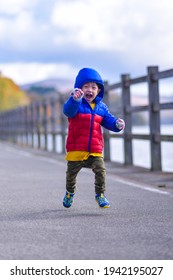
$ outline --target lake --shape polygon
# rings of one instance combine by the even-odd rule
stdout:
[[[140,140],[134,139],[133,141],[132,139],[133,151],[133,159],[134,165],[149,168],[151,167],[150,162],[150,142],[147,140]],[[173,172],[173,142],[163,142],[162,140],[161,144],[162,166],[162,170],[164,171]],[[111,161],[119,162],[122,163],[124,162],[123,139],[118,138],[114,138],[110,140]],[[147,126],[134,126],[132,130],[133,133],[142,134],[149,134],[149,127]],[[161,134],[173,135],[173,125],[162,125],[161,128]],[[57,153],[61,153],[62,149],[61,136],[57,135],[59,136],[56,136],[56,151]],[[52,137],[49,133],[48,138],[48,150],[52,152]],[[44,147],[44,137],[41,137],[41,146]],[[34,146],[37,147],[37,138],[35,135]]]
[[[151,167],[150,160],[150,142],[147,140],[140,140],[134,139],[133,141],[132,139],[133,151],[133,159],[134,165],[149,168]],[[162,166],[162,170],[165,171],[173,172],[173,142],[163,142],[162,140],[161,145]],[[123,144],[123,140],[118,138],[118,139],[113,138],[115,139],[111,139],[110,143],[111,147],[111,160],[114,161],[119,161],[117,162],[123,163],[124,162],[123,157],[124,159]],[[132,133],[141,134],[149,134],[149,126],[134,126],[132,130]],[[161,134],[169,135],[173,135],[173,125],[162,125],[161,128]]]

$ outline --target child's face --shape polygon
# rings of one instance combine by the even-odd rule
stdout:
[[[93,101],[100,91],[100,90],[97,84],[93,82],[87,82],[89,83],[85,83],[82,87],[82,92],[83,90],[85,100],[89,103],[92,103]]]

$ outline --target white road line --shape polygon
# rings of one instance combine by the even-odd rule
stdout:
[[[64,161],[65,162],[61,162],[56,159],[52,159],[42,156],[38,156],[37,159],[41,159],[41,161],[43,161],[55,164],[57,165],[57,164],[61,166],[66,166],[66,162]],[[33,156],[34,158],[34,155]]]
[[[161,194],[164,195],[171,195],[171,193],[169,193],[169,192],[156,189],[152,186],[151,187],[145,184],[141,183],[129,182],[128,179],[124,179],[120,178],[119,177],[115,175],[116,176],[113,176],[109,174],[109,178],[110,178],[115,181],[120,183],[124,184],[137,188],[148,191]]]
[[[148,191],[164,195],[168,195],[171,196],[172,194],[166,191],[159,190],[153,187],[154,186],[149,186],[145,184],[141,183],[137,183],[130,181],[127,179],[120,178],[119,176],[109,174],[109,178],[111,178],[111,180],[133,187]],[[31,157],[42,160],[43,162],[43,160],[50,163],[56,164],[62,166],[66,166],[66,162],[59,162],[58,160],[49,158],[42,156],[35,157],[32,153],[23,151],[19,151],[14,148],[9,147],[5,147],[7,151],[22,155],[22,156]],[[82,172],[89,174],[91,171],[86,169],[82,169]]]
[[[57,164],[61,166],[66,166],[66,162],[64,160],[64,164],[63,162],[60,162],[56,159],[48,158],[44,156],[40,155],[35,155],[29,152],[25,151],[21,151],[14,149],[16,148],[7,147],[6,150],[7,151],[11,153],[12,152],[18,155],[24,156],[26,157],[33,158],[38,160],[45,161],[50,163]]]
[[[120,178],[120,177],[116,175],[111,175],[109,172],[109,179],[113,180],[113,181],[117,182],[137,188],[148,191],[164,195],[168,195],[170,196],[173,195],[169,192],[160,190],[154,188],[154,186],[150,186],[143,183],[137,183],[130,181],[127,179]],[[90,171],[86,169],[83,169],[82,172],[84,172],[88,174],[89,174]]]

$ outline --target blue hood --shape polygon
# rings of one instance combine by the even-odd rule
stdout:
[[[98,101],[102,99],[104,94],[104,82],[101,77],[99,73],[95,70],[91,68],[84,68],[80,70],[77,76],[75,81],[74,88],[82,88],[83,85],[88,82],[94,82],[100,85],[101,90],[97,96],[96,99],[96,101]]]

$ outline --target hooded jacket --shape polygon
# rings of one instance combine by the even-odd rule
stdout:
[[[64,114],[68,117],[68,134],[67,138],[66,147],[67,152],[72,151],[85,151],[93,153],[102,153],[104,145],[104,143],[101,126],[109,130],[116,132],[120,131],[116,126],[117,118],[112,115],[109,111],[107,105],[101,101],[103,99],[104,91],[104,83],[100,75],[96,70],[89,68],[82,68],[79,72],[76,78],[74,86],[76,88],[82,88],[83,85],[88,82],[94,82],[98,84],[101,89],[99,93],[94,100],[95,106],[93,110],[89,104],[83,97],[80,101],[76,100],[71,96],[64,105],[63,110]]]

